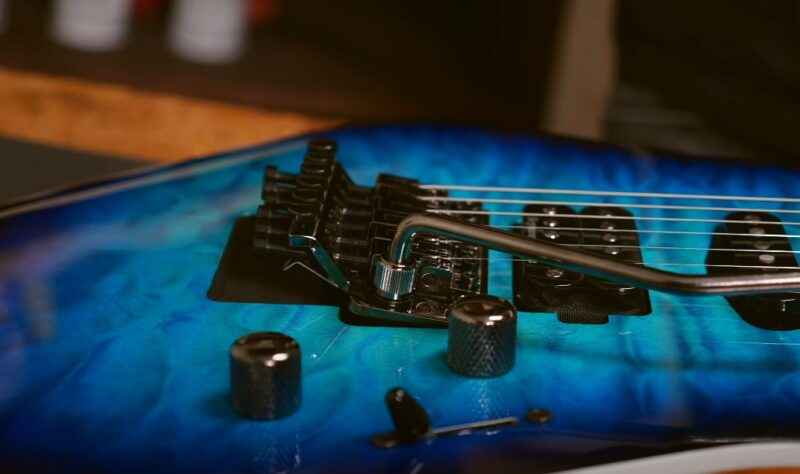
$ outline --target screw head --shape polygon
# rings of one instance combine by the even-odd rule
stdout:
[[[421,276],[421,284],[427,287],[430,287],[435,285],[437,281],[437,279],[435,275],[431,273],[426,273]]]
[[[554,240],[558,239],[559,235],[558,231],[550,229],[543,231],[543,236],[547,238],[547,239]]]
[[[759,250],[766,250],[770,248],[770,243],[766,241],[762,241],[761,240],[754,242],[754,248],[755,248]]]
[[[548,227],[554,227],[558,226],[558,221],[555,219],[550,218],[542,221],[543,224]]]
[[[611,233],[607,233],[603,235],[602,240],[606,242],[613,243],[617,241],[617,236]]]
[[[564,276],[564,271],[560,269],[555,268],[551,268],[546,271],[546,275],[547,277],[552,279],[556,279],[560,278]]]
[[[555,207],[546,207],[542,208],[543,213],[547,214],[552,215],[556,214],[557,210]]]

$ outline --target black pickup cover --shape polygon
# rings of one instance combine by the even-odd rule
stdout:
[[[648,315],[651,311],[648,291],[643,289],[582,274],[558,269],[549,265],[534,262],[514,261],[514,302],[519,310],[537,312],[555,312],[563,323],[608,323],[608,315]],[[526,217],[519,231],[532,238],[547,240],[635,263],[643,263],[635,221],[629,211],[616,207],[586,207],[578,214],[570,207],[562,205],[530,205],[525,208]]]
[[[726,222],[716,228],[706,262],[708,273],[721,275],[734,273],[749,274],[756,272],[772,273],[798,271],[798,265],[791,244],[779,219],[775,216],[767,213],[735,212],[725,217]],[[750,324],[761,328],[775,330],[788,330],[800,328],[800,291],[776,294],[727,297],[728,301],[741,317]]]

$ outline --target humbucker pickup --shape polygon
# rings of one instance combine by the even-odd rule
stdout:
[[[789,239],[780,220],[772,214],[749,212],[736,212],[727,215],[724,223],[716,228],[706,263],[709,274],[729,274],[735,272],[741,274],[751,274],[755,272],[774,273],[798,271],[798,264]],[[775,330],[787,330],[800,328],[800,291],[770,294],[726,297],[729,303],[746,322],[758,327]]]
[[[557,313],[559,320],[569,323],[608,323],[608,315],[648,315],[651,309],[648,291],[637,287],[560,269],[549,265],[531,261],[515,261],[513,276],[514,302],[518,309],[524,311]],[[537,205],[528,205],[524,211],[526,217],[517,230],[527,236],[602,254],[632,263],[641,264],[642,260],[635,220],[629,212],[618,207],[591,206],[585,208],[578,213],[572,208],[564,205]]]

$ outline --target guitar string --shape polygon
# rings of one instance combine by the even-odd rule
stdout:
[[[790,254],[798,254],[800,251],[791,250],[769,249],[747,249],[725,248],[688,247],[666,246],[660,246],[620,245],[614,243],[600,244],[577,244],[557,243],[557,245],[569,247],[598,248],[633,249],[659,250],[676,251],[708,251],[712,250],[716,251],[735,252]],[[443,239],[437,241],[441,243],[455,244],[464,242],[457,240]]]
[[[744,224],[770,226],[768,225],[800,226],[800,222],[757,222],[742,220],[708,219],[665,217],[635,216],[599,216],[578,214],[538,213],[523,212],[501,211],[456,210],[426,209],[425,212],[436,214],[473,215],[502,216],[550,217],[560,217],[590,219],[602,219],[607,221],[620,220],[654,221],[665,222],[683,222],[706,223],[740,223]],[[604,229],[597,229],[596,230],[601,231]]]
[[[718,200],[741,201],[774,202],[783,203],[800,203],[800,198],[776,197],[748,196],[714,195],[667,193],[657,193],[635,192],[612,191],[553,189],[542,188],[502,187],[456,185],[426,184],[420,184],[419,189],[485,192],[502,193],[537,194],[587,195],[592,196],[607,196],[653,198],[676,199]]]
[[[719,232],[707,232],[689,231],[667,230],[643,229],[630,230],[632,229],[595,229],[576,227],[562,227],[510,225],[493,225],[493,227],[511,229],[526,229],[576,231],[588,231],[608,233],[620,233],[624,232],[633,233],[660,234],[695,235],[706,236],[716,235],[725,236],[743,236],[764,238],[768,237],[789,238],[800,238],[800,234],[795,235],[775,234],[764,233],[764,234],[739,233]]]
[[[522,205],[526,204],[549,205],[559,205],[590,206],[620,208],[635,208],[661,210],[678,210],[720,212],[741,212],[764,213],[800,214],[800,210],[794,209],[790,210],[782,209],[746,208],[726,207],[690,206],[623,203],[586,202],[578,201],[549,201],[533,200],[499,199],[492,198],[478,199],[459,197],[447,197],[426,196],[417,198],[423,201],[434,202],[457,202]]]
[[[699,267],[748,269],[783,270],[798,270],[799,267],[785,266],[752,266],[719,264],[687,263],[664,262],[666,263],[641,262],[626,260],[619,260],[619,261],[632,264],[639,265],[666,266],[671,267]],[[420,254],[418,257],[438,261],[480,261],[503,262],[535,262],[535,259],[515,258],[468,257],[442,257],[434,255],[430,255]]]
[[[578,227],[542,226],[508,225],[498,224],[493,224],[492,227],[508,229],[530,229],[553,230],[576,231],[584,231],[608,233],[621,233],[626,232],[630,233],[651,234],[668,234],[689,235],[710,236],[714,235],[729,236],[743,236],[765,238],[770,237],[794,239],[795,238],[800,238],[800,234],[775,234],[769,233],[757,234],[749,233],[715,232],[685,231],[677,230],[645,229],[598,229]],[[389,222],[375,221],[375,224],[395,226],[395,224]]]

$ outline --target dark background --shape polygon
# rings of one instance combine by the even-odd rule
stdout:
[[[277,3],[279,10],[271,20],[252,25],[245,55],[240,60],[223,66],[211,67],[182,60],[169,52],[164,43],[170,4],[144,18],[137,16],[129,44],[118,52],[101,54],[82,52],[57,45],[48,34],[51,5],[40,0],[10,0],[8,30],[0,39],[0,65],[124,84],[140,88],[367,121],[394,120],[437,120],[536,130],[561,6],[558,0],[499,0],[490,2],[409,0],[401,2],[381,2],[362,0],[288,0]]]
[[[50,33],[54,4],[43,0],[7,0],[7,28],[0,35],[0,67],[122,85],[132,88],[214,100],[254,107],[345,119],[349,122],[416,121],[466,124],[528,133],[547,132],[605,141],[643,151],[665,151],[727,159],[773,161],[797,166],[800,94],[800,2],[789,0],[499,0],[495,1],[417,0],[382,2],[362,0],[250,0],[262,10],[252,9],[245,53],[237,60],[221,65],[210,65],[179,58],[167,48],[166,39],[172,7],[169,1],[138,0],[129,39],[123,48],[105,53],[87,52],[57,44]],[[49,186],[141,165],[124,157],[48,149],[7,136],[0,138],[0,201]],[[604,49],[614,49],[610,59],[601,57]]]

